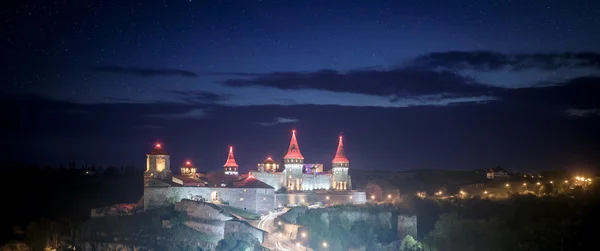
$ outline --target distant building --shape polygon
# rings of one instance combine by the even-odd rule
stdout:
[[[496,168],[488,169],[486,175],[487,179],[495,180],[508,179],[509,179],[509,175],[507,171],[501,167],[494,167]]]

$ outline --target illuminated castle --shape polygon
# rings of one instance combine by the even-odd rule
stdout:
[[[332,168],[330,172],[323,172],[323,164],[304,164],[304,157],[301,152],[299,146],[296,136],[296,131],[293,130],[289,146],[287,153],[284,157],[284,171],[278,172],[278,164],[269,157],[263,162],[258,164],[258,171],[249,173],[251,176],[273,187],[277,190],[284,189],[288,191],[328,190],[331,189],[341,191],[351,190],[351,180],[348,173],[349,165],[349,161],[345,154],[343,142],[343,138],[340,136],[336,153],[332,163]]]
[[[296,132],[292,131],[291,141],[287,153],[284,157],[284,170],[280,172],[278,163],[269,157],[257,166],[258,171],[252,171],[247,174],[240,174],[238,165],[234,156],[233,147],[229,148],[228,156],[222,171],[207,173],[197,173],[197,167],[187,160],[180,170],[180,174],[173,175],[170,166],[170,155],[164,151],[160,144],[156,144],[153,150],[146,155],[147,167],[144,173],[144,209],[150,209],[169,205],[184,199],[198,200],[218,204],[226,204],[246,210],[263,214],[283,205],[315,204],[330,205],[351,203],[356,204],[366,203],[366,196],[364,191],[352,191],[351,180],[348,174],[349,162],[345,154],[342,136],[339,140],[331,171],[323,172],[323,164],[305,164],[296,137]],[[314,190],[324,190],[318,193],[310,192]],[[274,192],[280,189],[280,193]]]

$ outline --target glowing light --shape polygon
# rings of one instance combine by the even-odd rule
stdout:
[[[157,144],[156,143],[155,148],[160,149],[161,148],[161,144]]]
[[[538,185],[538,186],[542,184],[539,182],[537,182],[536,185]]]
[[[354,197],[350,196],[349,195],[349,199],[352,199]]]
[[[304,232],[300,235],[304,238],[306,238],[307,234]]]
[[[553,181],[548,182],[552,184],[553,184]]]
[[[300,243],[298,241],[296,244],[297,247],[300,247]]]
[[[188,161],[187,160],[186,165],[191,165],[191,163],[192,162]]]
[[[465,192],[461,190],[459,193],[462,194],[466,193]]]
[[[272,160],[272,158],[270,157],[266,158],[269,160]]]
[[[388,198],[391,198],[393,196],[390,194],[388,194]]]
[[[245,199],[241,198],[240,197],[240,201],[243,201]]]
[[[484,191],[484,194],[488,194],[488,191]]]
[[[527,183],[523,183],[523,186],[527,186]]]
[[[328,247],[328,243],[327,242],[323,242],[322,245],[324,247]]]
[[[507,187],[511,186],[507,183],[507,184],[504,185]]]
[[[373,199],[374,201],[375,197],[374,194],[373,196],[372,194],[371,199]]]
[[[331,198],[328,196],[326,196],[326,200],[329,200]]]
[[[278,221],[278,225],[282,225],[282,222],[280,221]]]
[[[568,183],[568,180],[565,180],[564,183]]]

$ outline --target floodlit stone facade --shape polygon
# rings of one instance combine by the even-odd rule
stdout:
[[[302,191],[329,190],[348,191],[352,190],[351,178],[348,172],[349,168],[349,161],[346,156],[343,143],[342,137],[340,137],[335,157],[332,161],[332,170],[324,173],[322,164],[305,164],[303,155],[301,154],[295,131],[293,131],[288,151],[284,159],[284,165],[285,169],[281,172],[275,171],[279,165],[270,157],[258,165],[258,170],[249,174],[252,176],[273,187],[277,191],[283,188],[288,191]]]
[[[274,189],[254,188],[233,188],[211,187],[193,187],[172,186],[168,187],[146,187],[144,190],[144,209],[146,210],[170,205],[185,199],[193,200],[197,200],[219,204],[220,203],[227,204],[234,207],[261,214],[267,213],[275,208],[275,200]]]
[[[322,164],[304,164],[304,158],[300,151],[294,130],[288,151],[284,159],[284,171],[278,171],[279,165],[270,157],[262,163],[257,164],[258,171],[252,171],[247,176],[238,174],[238,166],[233,153],[233,147],[229,147],[229,153],[222,173],[225,177],[209,178],[196,173],[197,168],[188,161],[181,169],[181,175],[173,175],[171,171],[170,156],[163,150],[161,145],[157,144],[152,152],[147,154],[147,168],[144,174],[145,184],[143,203],[145,210],[170,205],[185,199],[220,204],[225,204],[252,212],[264,214],[278,207],[288,205],[302,205],[321,204],[325,205],[342,204],[361,204],[366,202],[366,194],[362,192],[352,190],[351,179],[348,173],[349,161],[345,155],[342,138],[340,137],[335,157],[332,161],[332,170],[324,173]],[[282,192],[276,194],[278,190]]]

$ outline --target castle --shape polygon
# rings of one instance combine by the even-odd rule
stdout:
[[[241,174],[233,152],[233,147],[229,147],[229,153],[222,172],[216,173],[199,173],[189,160],[180,168],[180,174],[174,175],[171,170],[169,153],[165,152],[160,144],[155,145],[154,149],[147,154],[147,168],[144,174],[144,210],[172,204],[183,199],[188,199],[225,204],[261,214],[266,213],[278,207],[289,205],[301,205],[320,204],[327,205],[352,203],[361,204],[366,202],[366,196],[364,191],[352,191],[351,179],[348,173],[349,161],[345,154],[342,136],[339,138],[338,147],[332,163],[332,170],[324,173],[322,164],[305,164],[296,137],[295,129],[292,133],[289,147],[284,159],[284,171],[279,171],[279,165],[270,157],[258,164],[257,171],[251,171],[247,174]]]
[[[342,136],[340,136],[335,157],[332,161],[332,168],[330,172],[323,172],[323,164],[304,164],[304,158],[300,150],[296,136],[295,130],[293,130],[288,151],[284,158],[284,171],[278,172],[279,165],[269,157],[263,162],[258,164],[258,172],[249,172],[251,176],[271,186],[276,190],[284,189],[288,191],[298,191],[327,190],[331,189],[341,191],[351,190],[351,180],[348,173],[349,165],[349,161],[345,154]]]

